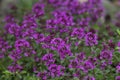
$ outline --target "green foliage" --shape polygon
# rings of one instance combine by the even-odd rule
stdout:
[[[9,72],[10,71],[5,70],[2,75],[1,77],[0,75],[0,80],[41,80],[34,75],[32,75],[28,73],[25,71],[13,73]]]
[[[27,12],[27,13],[31,11],[33,4],[37,2],[39,0],[18,0],[17,3],[16,7],[17,5],[17,9],[16,13],[13,14],[17,16],[15,17],[18,18],[20,20],[22,20],[24,14],[25,16],[26,12]]]
[[[118,35],[120,35],[120,30],[118,28],[117,31]]]

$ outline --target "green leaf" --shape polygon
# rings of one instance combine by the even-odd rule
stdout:
[[[96,30],[99,30],[99,26],[96,24],[92,27]]]
[[[9,71],[7,70],[2,73],[6,74],[13,74]]]
[[[79,80],[76,76],[73,80]]]
[[[117,28],[117,32],[120,36],[120,30],[118,29]]]
[[[28,73],[25,71],[20,72],[23,74],[24,74]]]

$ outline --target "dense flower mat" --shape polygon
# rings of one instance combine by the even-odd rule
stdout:
[[[101,0],[86,0],[82,2],[78,0],[41,0],[33,5],[32,11],[27,12],[24,17],[20,20],[15,18],[13,14],[7,15],[5,19],[5,23],[4,27],[1,31],[0,38],[0,80],[9,80],[7,79],[14,80],[120,80],[120,43],[119,41],[120,37],[120,33],[119,29],[120,25],[119,20],[120,22],[120,14],[117,14],[117,18],[114,23],[110,22],[105,22],[103,23],[102,19],[105,15],[105,10]]]

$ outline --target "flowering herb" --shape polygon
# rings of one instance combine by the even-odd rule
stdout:
[[[76,79],[81,80],[120,80],[120,58],[119,60],[120,54],[120,42],[119,40],[120,36],[116,34],[119,33],[119,29],[117,29],[119,26],[118,21],[115,21],[115,26],[117,22],[117,26],[114,31],[113,26],[110,22],[111,27],[107,23],[102,23],[101,19],[104,15],[104,8],[101,0],[83,0],[85,1],[79,0],[40,0],[33,5],[32,10],[26,13],[20,20],[16,18],[14,14],[7,15],[4,20],[5,24],[3,31],[0,35],[0,69],[1,73],[0,74],[4,76],[6,70],[10,72],[7,76],[11,75],[16,78],[14,80],[41,80],[72,80]],[[24,75],[31,77],[35,77],[35,79],[31,78],[24,78]],[[7,79],[3,79],[0,76],[0,80],[9,80]],[[115,20],[119,20],[120,16]],[[116,29],[117,31],[115,34]]]

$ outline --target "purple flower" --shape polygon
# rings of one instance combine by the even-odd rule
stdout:
[[[80,75],[80,71],[79,70],[77,71],[73,74],[74,77],[78,77],[79,79]]]
[[[116,76],[115,80],[120,80],[120,76]]]
[[[51,47],[51,45],[46,43],[44,44],[42,44],[42,48],[46,49],[50,49]]]
[[[15,23],[7,23],[5,26],[6,32],[10,34],[17,36],[16,37],[20,35],[20,32],[21,30],[19,25]]]
[[[100,69],[106,69],[104,68],[108,65],[107,64],[104,60],[104,62],[102,62],[100,67],[102,68]]]
[[[25,29],[25,32],[23,28],[24,33],[23,31],[21,35],[23,37],[21,38],[26,38],[33,39],[33,35],[36,34],[36,31],[33,29],[27,28],[29,29]]]
[[[97,80],[92,76],[85,76],[83,80]]]
[[[58,51],[61,59],[63,59],[67,56],[72,56],[72,53],[69,45],[61,45],[60,47],[59,45]]]
[[[42,48],[48,49],[47,48],[51,49],[51,44],[50,43],[53,38],[53,36],[51,35],[47,35],[49,36],[44,37],[44,42],[43,40]]]
[[[89,32],[96,33],[96,30],[92,28],[89,28]]]
[[[54,38],[51,40],[51,44],[58,45],[64,45],[65,44],[64,40],[63,40],[60,38]]]
[[[34,34],[33,35],[34,40],[35,38],[36,43],[40,43],[44,41],[44,34],[36,33]]]
[[[110,49],[114,49],[115,47],[115,43],[114,45],[113,40],[109,40],[108,47],[109,45]]]
[[[98,9],[94,9],[90,10],[93,11],[89,14],[91,14],[91,17],[94,22],[97,21],[100,16],[102,16],[103,8],[96,8]],[[94,14],[94,15],[93,16],[93,14]]]
[[[104,50],[110,49],[109,48],[109,46],[105,43],[104,42],[102,43],[103,49]]]
[[[41,16],[44,15],[45,12],[44,11],[45,5],[40,3],[36,3],[33,7],[33,11],[36,17],[36,18]]]
[[[87,71],[95,68],[95,67],[94,63],[92,61],[88,60],[85,61],[83,67],[84,65],[84,72],[89,72]]]
[[[78,39],[82,39],[84,37],[85,33],[84,34],[84,29],[80,28],[74,28],[72,33],[71,36],[73,37],[77,37]]]
[[[40,58],[37,56],[34,57],[35,62],[42,62],[41,58]]]
[[[37,28],[38,25],[37,24],[35,20],[33,19],[25,19],[22,23],[22,27],[21,25],[22,29],[26,30],[29,29]]]
[[[13,50],[9,55],[9,56],[12,60],[16,62],[18,60],[21,58],[21,51],[17,50]]]
[[[24,55],[25,57],[29,57],[36,54],[36,51],[34,49],[30,48],[27,49],[27,47],[24,51],[23,49]]]
[[[12,46],[9,45],[7,41],[6,41],[2,38],[0,36],[0,50],[2,53],[6,53]]]
[[[51,29],[57,29],[57,27],[58,21],[53,19],[48,19],[50,20],[46,20],[46,28]]]
[[[26,48],[30,47],[30,44],[27,40],[23,39],[18,39],[20,40],[15,41],[15,48],[17,49]]]
[[[120,62],[116,67],[117,70],[115,71],[118,73],[120,73]]]
[[[120,41],[118,41],[117,46],[120,47]]]
[[[22,24],[20,30],[21,28],[21,34],[20,37],[21,35],[24,39],[26,37],[31,38],[34,33],[36,33],[35,29],[38,27],[36,20],[34,16],[35,15],[29,14],[24,16],[24,21],[23,19]]]
[[[37,25],[35,16],[32,14],[28,14],[24,16],[24,19],[23,19],[21,28],[24,29],[24,30],[37,28],[38,25]]]
[[[43,72],[39,72],[37,73],[37,77],[39,77],[43,80],[47,80],[47,72],[45,71]]]
[[[8,23],[15,22],[15,20],[13,16],[12,15],[8,15],[6,16],[4,21]]]
[[[2,53],[0,53],[0,59],[4,58],[4,54]]]
[[[4,39],[0,37],[0,59],[5,57],[5,56],[9,50],[9,48],[10,50],[12,46],[9,46],[8,42],[4,40]]]
[[[54,64],[51,64],[48,68],[48,69],[50,72],[50,76],[53,77],[59,77],[64,75],[64,70],[65,68],[63,66]]]
[[[8,69],[9,71],[14,73],[14,72],[18,71],[18,72],[22,70],[23,68],[21,65],[17,64],[13,64],[9,66],[8,65]]]
[[[67,9],[67,10],[71,11],[72,14],[80,14],[80,15],[86,12],[88,12],[86,11],[90,8],[88,6],[87,8],[88,4],[82,4],[84,3],[80,4],[79,0],[70,0],[72,1],[66,0],[68,1],[66,5]],[[86,5],[86,6],[85,7],[85,5]]]
[[[45,54],[42,58],[42,61],[44,61],[48,67],[51,63],[52,65],[55,61],[54,56],[52,53],[47,53],[49,54]]]
[[[72,26],[74,24],[73,20],[73,16],[69,13],[64,11],[54,11],[53,14],[55,18],[55,20],[59,23],[57,24],[68,26]]]
[[[27,20],[30,21],[28,20],[32,21],[35,21],[36,20],[35,16],[31,13],[27,13],[23,18],[23,22]]]
[[[50,43],[53,38],[53,36],[51,35],[49,35],[45,37],[44,40],[45,43]]]
[[[51,43],[51,48],[52,50],[56,50],[60,47],[58,46],[61,46],[65,44],[65,41],[60,38],[53,38],[50,43]]]
[[[79,68],[79,64],[78,60],[70,60],[69,68],[77,68],[75,69]]]
[[[100,53],[100,59],[104,59],[111,60],[113,55],[112,51],[113,52],[114,51],[104,50]]]
[[[83,18],[79,20],[79,23],[80,27],[81,27],[85,28],[83,27],[88,27],[88,26],[90,22],[90,18]]]
[[[84,52],[82,52],[76,55],[76,59],[80,62],[84,61],[84,60],[86,57]]]
[[[85,42],[87,46],[91,46],[96,45],[98,44],[97,37],[97,35],[92,33],[93,32],[88,32],[85,37]]]
[[[64,2],[64,0],[48,0],[48,4],[49,2],[52,6],[57,7],[62,6]]]
[[[17,51],[18,50],[22,52],[20,53],[24,53],[24,56],[29,57],[36,54],[36,52],[27,40],[23,39],[20,39],[16,40],[14,45]]]

